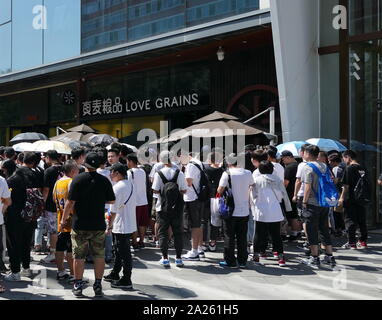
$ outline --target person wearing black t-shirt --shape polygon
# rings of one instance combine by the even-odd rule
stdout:
[[[82,297],[83,283],[82,279],[84,270],[85,259],[90,248],[94,260],[95,276],[95,281],[93,288],[96,296],[103,296],[101,283],[104,272],[105,264],[105,238],[106,226],[104,212],[105,214],[105,204],[113,204],[115,201],[115,195],[110,180],[96,172],[102,162],[101,156],[94,152],[90,152],[86,157],[84,165],[87,171],[78,175],[72,181],[69,191],[68,199],[61,222],[61,226],[65,227],[71,212],[74,212],[73,219],[73,226],[71,236],[72,240],[74,264],[75,283],[72,292],[75,297]]]
[[[6,180],[11,191],[11,196],[12,204],[8,208],[5,215],[5,220],[7,236],[7,246],[10,262],[11,273],[5,276],[5,280],[10,281],[20,281],[20,264],[23,265],[22,275],[30,277],[32,274],[30,268],[30,255],[32,239],[36,224],[35,222],[27,222],[22,218],[21,213],[26,204],[27,196],[27,189],[38,188],[36,176],[32,169],[36,160],[35,154],[31,152],[25,152],[22,166],[15,171],[14,174]]]
[[[343,175],[342,181],[343,189],[339,202],[339,206],[344,206],[345,210],[345,223],[348,235],[348,243],[343,246],[345,248],[356,249],[357,247],[361,249],[363,248],[367,248],[367,242],[368,234],[366,218],[366,210],[365,206],[356,201],[355,197],[354,190],[360,178],[366,174],[365,168],[358,163],[357,159],[357,155],[354,151],[348,150],[343,153],[343,160],[347,165]],[[361,235],[357,243],[356,234],[357,226],[360,230]]]
[[[297,208],[297,203],[293,202],[294,191],[296,182],[296,177],[298,166],[299,165],[290,151],[283,151],[281,154],[281,158],[285,166],[284,177],[284,184],[286,188],[287,193],[291,203],[292,208],[292,212],[286,212],[286,216],[288,220],[289,226],[290,224],[292,230],[288,240],[292,241],[298,239],[299,233],[302,229],[302,225],[299,221],[299,218]]]
[[[46,159],[45,157],[46,164],[50,166],[45,170],[44,174],[43,187],[43,195],[45,203],[45,216],[40,218],[44,220],[43,224],[47,224],[47,231],[49,235],[50,239],[50,254],[45,258],[40,261],[46,263],[50,263],[55,261],[55,252],[57,240],[57,211],[55,203],[52,195],[54,186],[57,180],[63,176],[62,165],[59,161],[59,154],[54,150],[49,150],[46,154]],[[40,229],[42,224],[40,219],[39,227]]]
[[[221,167],[216,153],[211,153],[209,157],[210,157],[210,165],[204,170],[207,177],[210,183],[211,188],[210,199],[215,198],[219,185],[220,179],[224,171]],[[211,208],[210,201],[207,201],[205,209],[207,213],[210,229],[209,239],[208,238],[208,228],[204,228],[204,233],[203,237],[205,242],[209,240],[208,249],[209,251],[214,252],[216,251],[216,243],[219,231],[219,227],[213,226],[211,223]],[[206,242],[205,244],[206,248],[207,246]]]

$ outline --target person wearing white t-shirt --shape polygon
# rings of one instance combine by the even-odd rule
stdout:
[[[238,262],[240,268],[245,268],[248,256],[247,245],[247,237],[249,213],[250,188],[254,183],[254,182],[251,172],[242,168],[237,167],[237,158],[233,153],[225,159],[229,167],[228,172],[224,172],[220,180],[217,192],[222,195],[227,187],[231,189],[235,205],[233,213],[231,217],[223,221],[224,237],[224,261],[219,263],[221,266],[236,267]],[[235,256],[235,238],[237,243],[237,260]]]
[[[153,201],[152,205],[153,215],[153,220],[155,220],[154,229],[154,236],[156,240],[156,245],[158,249],[159,247],[158,234],[159,225],[156,218],[156,211],[155,209],[157,204],[158,198],[158,194],[153,193]],[[160,161],[153,165],[150,173],[149,177],[152,184],[154,179],[155,173],[164,168],[164,164]],[[163,158],[163,156],[167,154],[168,151],[164,150],[159,155],[159,159]],[[177,164],[171,161],[172,167],[177,168],[178,168]]]
[[[8,185],[6,181],[3,177],[0,177],[0,272],[4,272],[8,271],[3,261],[3,252],[4,248],[3,239],[3,231],[4,219],[3,215],[6,210],[11,204],[11,193],[8,187]]]
[[[136,195],[136,216],[137,222],[138,232],[133,234],[133,248],[136,249],[145,248],[144,240],[146,229],[150,224],[150,218],[148,208],[147,192],[146,179],[146,172],[142,168],[138,168],[138,157],[134,154],[128,154],[127,157],[127,163],[129,170],[130,175],[134,184]],[[137,236],[139,236],[139,243],[137,243]]]
[[[299,152],[300,156],[303,160],[298,166],[296,176],[296,178],[294,194],[292,201],[296,203],[297,203],[297,209],[300,219],[302,218],[302,213],[303,209],[302,204],[304,195],[305,187],[303,182],[302,181],[302,174],[304,169],[307,164],[307,159],[305,154],[305,150],[311,145],[309,144],[303,144]],[[303,223],[303,228],[305,235],[306,233],[306,225],[307,224]]]
[[[174,168],[170,162],[171,156],[171,152],[165,151],[160,154],[160,158],[165,167],[155,173],[152,187],[154,194],[158,195],[158,200],[156,204],[157,220],[159,224],[159,243],[162,253],[162,257],[159,263],[166,268],[170,267],[170,263],[168,257],[168,253],[169,227],[171,227],[173,232],[176,254],[175,265],[182,268],[183,264],[181,255],[183,248],[183,201],[182,196],[186,191],[187,186],[183,173],[178,168]],[[177,184],[179,190],[177,203],[175,201],[174,212],[165,212],[161,205],[163,200],[161,196],[164,187],[167,182],[173,182]]]
[[[111,175],[112,179],[115,183],[113,189],[116,198],[115,203],[111,205],[111,219],[108,228],[108,233],[112,232],[114,240],[115,252],[115,261],[113,269],[110,274],[104,277],[105,281],[110,281],[113,288],[130,289],[132,288],[131,276],[132,272],[132,259],[130,247],[130,243],[131,235],[137,230],[136,217],[136,195],[133,182],[127,179],[127,169],[124,165],[117,163],[111,166]],[[122,278],[119,277],[120,270],[123,269],[123,274]]]
[[[254,186],[252,190],[252,208],[255,224],[256,233],[253,241],[254,245],[254,251],[253,260],[256,264],[260,262],[260,255],[268,245],[268,233],[271,235],[273,247],[274,255],[277,255],[278,260],[281,267],[285,266],[284,254],[282,240],[280,232],[280,224],[284,219],[284,217],[280,203],[284,200],[286,211],[290,211],[292,210],[289,198],[283,182],[274,172],[273,164],[269,161],[264,161],[260,163],[259,170],[262,174],[254,179]]]
[[[188,260],[196,261],[200,260],[200,256],[204,257],[204,252],[202,248],[203,240],[202,218],[203,214],[202,209],[202,202],[198,200],[198,197],[200,192],[201,170],[203,170],[203,166],[202,162],[190,154],[190,161],[187,165],[185,171],[185,176],[187,184],[187,190],[184,196],[185,205],[184,212],[184,218],[187,225],[191,230],[192,249],[183,256],[183,259]]]

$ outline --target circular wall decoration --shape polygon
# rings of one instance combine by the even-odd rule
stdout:
[[[76,98],[75,93],[71,90],[66,90],[65,92],[64,90],[63,96],[62,96],[64,104],[69,105],[73,105],[75,102]]]

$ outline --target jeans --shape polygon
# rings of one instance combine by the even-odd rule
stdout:
[[[272,222],[268,223],[256,221],[256,230],[253,241],[254,245],[254,253],[258,253],[265,252],[267,247],[268,241],[268,234],[270,234],[272,241],[273,247],[273,251],[282,254],[283,252],[283,245],[281,237],[280,228],[281,222]]]
[[[7,220],[6,226],[7,236],[7,244],[10,266],[12,273],[16,273],[20,272],[20,263],[24,269],[30,269],[30,256],[32,239],[34,231],[36,227],[35,223],[27,223],[22,220],[18,219]]]
[[[132,258],[130,248],[130,242],[131,234],[113,234],[115,251],[115,257],[116,255],[114,266],[112,272],[113,273],[118,275],[123,267],[123,278],[131,280],[132,268]]]
[[[247,242],[252,242],[254,237],[254,234],[255,230],[253,216],[251,208],[249,211],[248,232],[247,233]]]
[[[41,216],[40,216],[37,221],[37,227],[35,231],[34,240],[35,247],[36,246],[42,246],[43,236],[44,234],[47,230],[47,222],[45,217]]]
[[[183,229],[182,231],[183,223],[183,217],[182,212],[175,213],[169,214],[165,212],[161,211],[162,212],[157,212],[157,221],[159,224],[158,239],[159,237],[159,245],[164,259],[168,259],[168,244],[169,238],[168,231],[170,225],[173,233],[174,240],[174,244],[176,252],[176,258],[180,260],[183,248]]]
[[[348,201],[345,205],[345,223],[346,229],[348,233],[348,241],[351,245],[356,243],[356,234],[357,226],[360,230],[361,234],[360,241],[367,242],[368,234],[366,218],[366,208],[363,206],[353,202]]]
[[[113,236],[111,235],[106,235],[105,242],[105,259],[107,260],[111,260],[113,257]]]
[[[310,245],[319,245],[319,237],[323,245],[332,245],[331,238],[329,231],[329,208],[321,207],[316,206],[308,204],[306,209],[303,210],[302,214],[303,220],[306,224],[306,228],[308,241]]]
[[[237,260],[239,264],[246,264],[248,258],[247,243],[248,220],[248,216],[246,217],[232,217],[228,219],[223,221],[224,237],[224,259],[228,265],[236,265],[235,248],[235,241],[237,245]]]

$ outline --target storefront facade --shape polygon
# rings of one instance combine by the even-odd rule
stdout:
[[[381,188],[376,184],[382,169],[381,111],[382,87],[382,0],[333,0],[311,1],[298,0],[290,1],[276,0],[271,2],[272,25],[275,47],[276,66],[280,99],[280,106],[284,140],[299,140],[311,137],[335,138],[359,154],[359,160],[367,169],[372,182],[373,200],[368,212],[368,223],[373,226],[382,223],[382,213]]]

